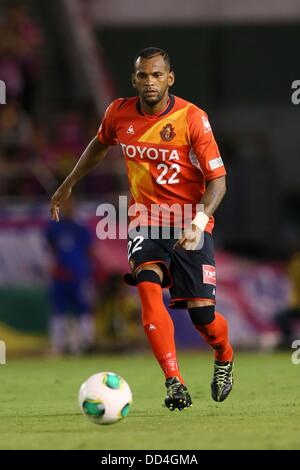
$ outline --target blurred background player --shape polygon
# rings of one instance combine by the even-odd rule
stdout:
[[[6,83],[6,105],[0,105],[0,333],[17,374],[1,369],[8,393],[16,388],[16,377],[26,385],[30,407],[34,413],[33,420],[25,420],[32,436],[40,405],[31,401],[37,394],[38,381],[34,380],[29,388],[29,373],[32,367],[46,384],[51,370],[45,370],[44,352],[48,352],[49,296],[49,264],[45,242],[45,226],[49,221],[48,209],[49,197],[72,168],[85,146],[95,135],[100,119],[109,103],[119,96],[132,96],[129,75],[132,67],[128,58],[154,39],[176,59],[176,87],[172,92],[209,111],[228,172],[226,197],[218,210],[214,234],[216,262],[218,267],[217,310],[223,313],[230,326],[230,339],[243,365],[239,388],[243,393],[235,396],[234,414],[226,420],[227,429],[232,419],[238,446],[299,447],[295,431],[299,367],[291,365],[291,349],[275,355],[263,354],[258,348],[273,348],[278,338],[278,328],[274,324],[274,315],[290,308],[290,280],[285,265],[299,244],[300,234],[299,83],[299,65],[295,58],[295,46],[299,37],[300,13],[298,2],[291,0],[284,2],[232,2],[232,8],[226,8],[221,0],[215,9],[209,0],[188,0],[188,6],[180,0],[144,2],[132,0],[125,9],[123,0],[53,0],[47,3],[36,0],[0,0],[0,79]],[[144,400],[145,415],[155,419],[152,400],[159,395],[159,387],[150,386],[157,373],[153,359],[127,344],[128,330],[120,313],[132,311],[131,301],[140,304],[136,288],[125,289],[126,301],[115,298],[109,288],[111,273],[121,276],[127,269],[126,240],[94,240],[94,259],[97,265],[97,338],[99,351],[115,353],[106,360],[136,384],[137,391]],[[120,194],[126,194],[127,185],[126,168],[121,162],[121,147],[113,147],[108,157],[76,187],[78,213],[95,234],[95,207],[108,202],[117,206]],[[208,392],[204,373],[208,367],[205,345],[192,325],[187,311],[172,310],[177,351],[183,364],[188,364],[185,380],[196,389],[195,406]],[[187,433],[192,446],[232,447],[232,433],[219,433],[220,420],[217,412],[206,440],[199,442],[199,432],[194,432],[189,421],[164,433],[166,445],[174,446]],[[269,412],[271,396],[279,425],[274,422],[266,432],[267,420],[252,417],[254,442],[249,443],[249,423],[243,420],[236,429],[237,400],[242,400],[245,409]],[[72,381],[80,384],[88,368],[95,370],[95,359],[74,360]],[[56,377],[64,383],[62,398],[70,395],[69,382],[64,380],[66,363],[63,359],[54,364]],[[28,438],[24,428],[22,448],[27,445],[43,447],[43,435],[38,428],[33,440]],[[65,402],[57,399],[55,391],[49,391],[50,405],[64,419]],[[7,433],[6,420],[2,421],[2,446],[22,444]],[[299,339],[299,321],[292,321],[292,337]],[[19,403],[26,407],[25,389],[21,386]],[[147,340],[141,323],[139,328],[144,345]],[[60,433],[52,444],[63,445]],[[10,416],[9,420],[15,419],[16,399]],[[22,371],[18,362],[14,364],[13,357],[22,358]],[[132,432],[131,444],[136,447],[136,433]],[[98,366],[106,359],[100,355],[97,360]],[[169,292],[164,290],[165,304],[169,299]],[[57,422],[49,417],[49,428]],[[290,408],[295,420],[286,415]],[[41,356],[39,361],[29,359],[33,356]],[[156,433],[160,445],[163,436]],[[250,381],[251,373],[258,380]],[[99,447],[96,436],[93,443]]]
[[[281,311],[275,316],[274,321],[280,332],[280,336],[277,347],[280,349],[290,349],[292,345],[293,340],[297,339],[296,330],[294,327],[296,323],[300,323],[300,251],[294,253],[288,265],[288,274],[290,282],[291,290],[290,303],[288,307]]]
[[[194,105],[168,93],[175,80],[168,54],[159,48],[146,48],[135,57],[132,83],[139,97],[115,100],[107,110],[96,138],[91,141],[76,166],[52,198],[51,210],[53,220],[59,220],[59,209],[69,197],[75,184],[105,157],[110,146],[121,144],[126,162],[133,204],[143,204],[149,211],[140,224],[147,230],[151,226],[163,226],[165,222],[151,213],[153,203],[164,204],[168,207],[167,212],[171,216],[173,202],[178,204],[180,211],[189,203],[193,208],[193,222],[188,224],[176,213],[167,221],[172,228],[178,227],[183,233],[177,244],[174,232],[166,239],[152,240],[147,234],[134,238],[129,228],[129,259],[133,274],[126,277],[128,281],[137,285],[142,307],[143,326],[155,356],[163,371],[166,379],[167,395],[165,403],[169,410],[180,409],[191,406],[191,399],[178,366],[174,336],[174,324],[162,300],[162,287],[171,287],[171,306],[187,308],[194,326],[215,351],[215,366],[211,389],[212,397],[216,402],[225,400],[232,388],[233,351],[229,342],[227,322],[221,314],[215,311],[216,277],[213,244],[211,233],[214,225],[213,214],[222,200],[226,191],[225,178],[226,172],[206,114]],[[195,207],[200,202],[204,205],[204,213]],[[132,223],[137,217],[136,213],[130,217]]]
[[[144,333],[140,324],[140,305],[137,297],[125,283],[119,273],[111,273],[108,277],[103,287],[99,304],[99,315],[97,315],[97,339],[100,340],[102,350],[105,346],[109,352],[112,350],[116,351],[131,351],[138,349],[144,348],[145,344],[145,340]]]
[[[91,352],[94,347],[94,321],[91,310],[91,284],[92,266],[91,253],[92,237],[88,228],[76,220],[74,210],[74,200],[69,197],[64,206],[64,215],[59,223],[52,222],[47,226],[46,237],[50,247],[53,259],[53,265],[51,271],[51,280],[50,293],[51,303],[50,336],[52,348],[54,354]]]

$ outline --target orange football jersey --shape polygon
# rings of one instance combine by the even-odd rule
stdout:
[[[147,115],[141,109],[139,98],[117,99],[107,109],[98,133],[98,140],[105,145],[121,145],[126,165],[133,206],[129,210],[129,215],[132,221],[137,217],[142,221],[142,225],[169,225],[182,226],[195,215],[206,188],[206,181],[226,175],[226,171],[210,126],[206,113],[195,105],[175,96],[170,95],[167,109],[158,115]],[[206,230],[211,233],[214,223],[214,218],[210,217]]]

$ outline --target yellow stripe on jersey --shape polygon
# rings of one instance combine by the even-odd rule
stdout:
[[[139,138],[139,142],[144,142],[154,144],[161,144],[173,146],[185,145],[189,145],[189,138],[186,119],[187,112],[190,105],[173,113],[152,126],[146,133]],[[171,124],[174,129],[176,136],[171,140],[169,142],[164,140],[161,135],[163,128],[169,124]]]
[[[139,163],[131,161],[127,161],[128,169],[128,177],[130,185],[131,193],[135,202],[140,204],[144,204],[143,194],[147,199],[151,199],[154,204],[159,203],[154,193],[151,176],[149,168],[149,163]]]

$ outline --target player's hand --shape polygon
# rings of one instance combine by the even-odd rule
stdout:
[[[63,205],[63,204],[70,196],[72,192],[72,186],[69,184],[65,183],[56,191],[51,200],[51,217],[53,221],[59,222],[59,213],[60,209]]]
[[[201,239],[203,235],[203,231],[200,228],[193,224],[191,224],[191,226],[185,229],[182,235],[181,239],[178,240],[174,247],[179,246],[187,250],[193,250],[200,249],[199,246]]]

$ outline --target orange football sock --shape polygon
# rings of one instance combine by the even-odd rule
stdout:
[[[226,319],[219,313],[215,311],[215,318],[212,322],[207,325],[197,325],[196,327],[206,341],[215,351],[215,360],[222,362],[232,361],[233,357],[233,350],[228,337],[228,325]]]
[[[174,336],[174,324],[163,302],[161,285],[145,281],[138,284],[138,289],[142,307],[142,320],[144,329],[156,358],[160,365],[164,373],[166,379],[170,377],[176,376],[180,379],[181,383],[185,383],[180,373],[176,355],[176,350]]]

